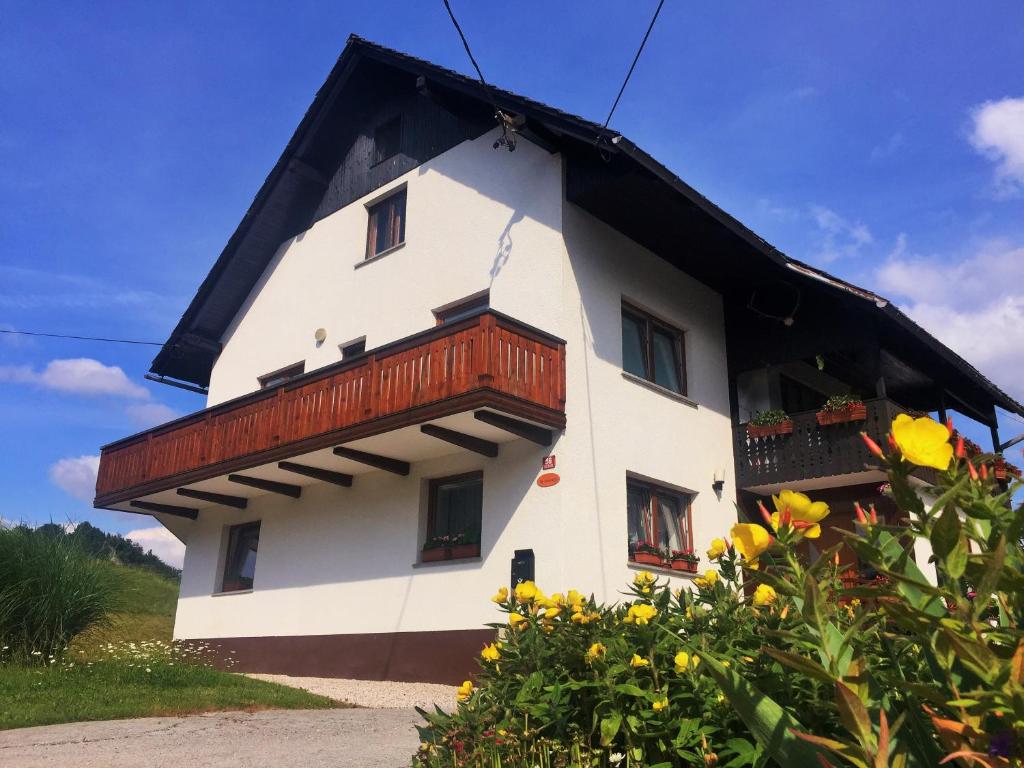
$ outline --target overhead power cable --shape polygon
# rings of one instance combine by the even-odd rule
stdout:
[[[52,333],[23,331],[7,329],[0,329],[0,333],[40,337],[46,337],[77,340],[83,340],[112,343],[158,346],[163,346],[163,342],[157,342],[99,337],[72,335]]]
[[[630,66],[625,78],[608,115],[602,127],[602,131],[606,130],[614,112],[626,88],[631,76],[642,53],[660,12],[665,0],[659,0],[658,4],[645,34]]]
[[[442,0],[448,14],[461,40],[465,50],[477,74],[486,98],[494,110],[494,115],[502,129],[502,137],[494,143],[494,148],[506,145],[510,152],[515,150],[515,136],[509,134],[509,128],[511,124],[511,118],[498,107],[493,91],[487,82],[477,61],[472,52],[467,39],[454,13],[448,0]]]

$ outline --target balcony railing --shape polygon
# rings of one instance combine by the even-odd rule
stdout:
[[[487,311],[460,321],[440,326],[368,352],[354,359],[327,366],[275,387],[255,392],[105,446],[102,450],[96,490],[96,506],[103,506],[230,472],[482,406],[494,407],[559,429],[565,425],[565,357],[563,341],[496,312]]]
[[[734,449],[737,467],[737,483],[739,488],[751,488],[863,472],[877,463],[868,451],[859,434],[862,430],[884,445],[884,437],[890,431],[893,418],[906,410],[888,399],[865,400],[867,420],[822,426],[817,423],[815,410],[790,415],[793,425],[792,433],[767,437],[750,438],[746,423],[734,427]]]

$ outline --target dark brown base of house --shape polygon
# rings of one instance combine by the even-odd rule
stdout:
[[[236,672],[250,672],[301,676],[457,684],[475,675],[480,668],[476,660],[483,645],[495,639],[493,629],[386,633],[193,639],[180,642],[208,646],[215,664]]]

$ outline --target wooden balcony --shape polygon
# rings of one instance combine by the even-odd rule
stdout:
[[[103,507],[234,472],[472,410],[487,408],[530,423],[560,429],[565,426],[565,342],[497,312],[489,311],[371,350],[359,357],[318,369],[278,386],[252,393],[102,447],[94,505]]]
[[[861,475],[860,481],[867,482],[883,479],[883,474],[875,468],[877,464],[860,437],[860,432],[865,431],[882,445],[896,415],[907,411],[889,399],[873,399],[864,401],[867,408],[867,420],[823,426],[818,425],[815,411],[791,414],[793,433],[767,437],[749,438],[746,423],[734,426],[734,446],[738,488],[759,491],[774,489],[781,484],[812,487],[814,479],[847,476],[846,481],[853,481],[850,476]]]

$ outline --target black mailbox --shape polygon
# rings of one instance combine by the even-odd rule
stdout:
[[[533,549],[526,549],[524,550],[515,550],[513,558],[511,562],[511,585],[513,589],[520,583],[527,581],[534,581],[535,577],[535,561]]]

